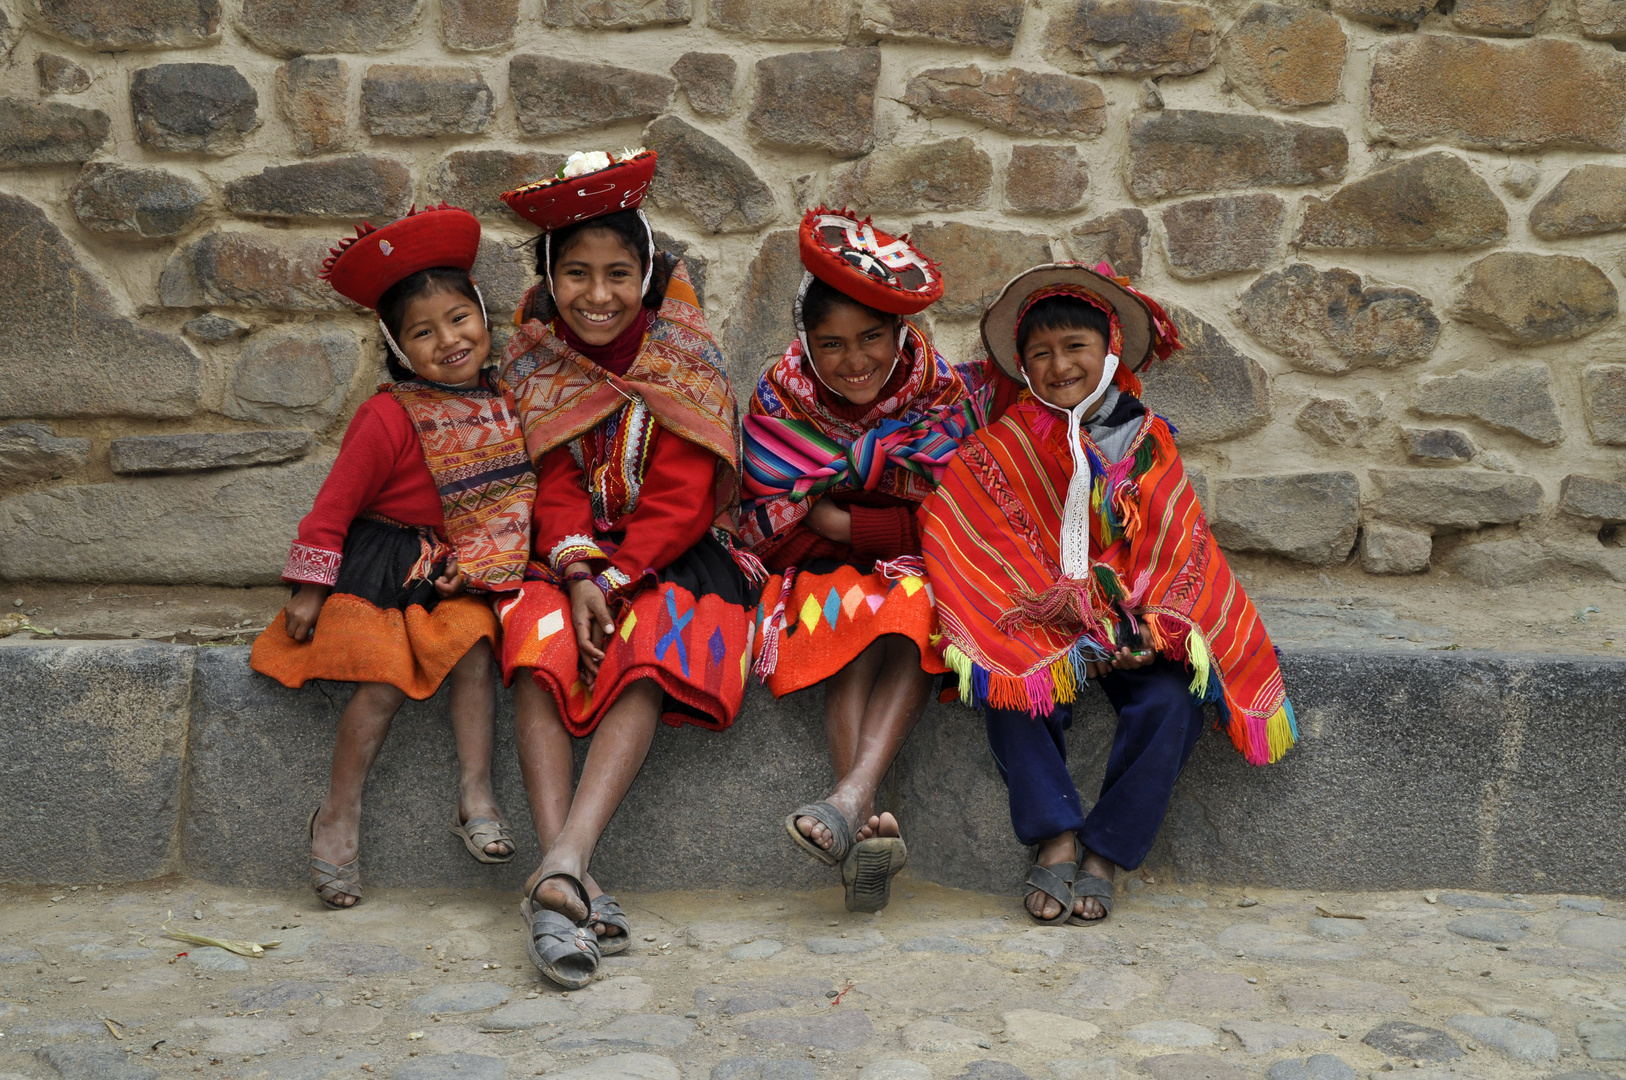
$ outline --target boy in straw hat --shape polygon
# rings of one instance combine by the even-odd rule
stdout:
[[[1140,404],[1137,371],[1180,348],[1177,330],[1160,307],[1106,267],[1065,263],[1036,266],[1009,283],[982,318],[983,343],[998,365],[1029,388],[1002,419],[970,437],[923,509],[925,558],[940,614],[944,662],[959,674],[961,700],[984,709],[991,749],[1009,790],[1012,821],[1019,840],[1038,849],[1027,880],[1027,910],[1038,921],[1085,923],[1111,912],[1115,868],[1137,868],[1149,852],[1177,779],[1202,729],[1202,704],[1216,703],[1220,723],[1251,764],[1275,763],[1297,740],[1295,723],[1270,639],[1215,542],[1183,469],[1170,425]],[[1064,733],[1083,682],[1097,678],[1119,717],[1099,798],[1087,816],[1067,768]]]

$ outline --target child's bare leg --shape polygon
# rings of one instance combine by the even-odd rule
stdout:
[[[492,680],[492,652],[488,641],[482,638],[461,658],[450,674],[450,712],[460,765],[460,790],[459,813],[463,822],[478,818],[503,820],[491,785],[491,765],[494,734],[495,691]],[[499,857],[512,854],[511,844],[495,840],[483,848],[488,854]]]
[[[406,696],[400,689],[384,683],[360,683],[340,716],[335,740],[328,793],[317,816],[312,843],[312,856],[337,865],[344,865],[358,855],[362,793],[368,773],[383,743],[393,719]],[[351,897],[341,897],[337,902],[344,906],[355,903]]]
[[[515,722],[516,748],[535,830],[543,853],[550,850],[569,813],[574,789],[572,738],[562,722],[552,695],[537,684],[530,668],[520,668],[514,674]]]

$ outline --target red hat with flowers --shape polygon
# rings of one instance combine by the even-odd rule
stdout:
[[[579,152],[571,155],[557,175],[505,193],[500,198],[512,210],[548,233],[568,225],[640,206],[654,177],[658,154],[639,147],[617,153]]]
[[[355,237],[344,239],[324,262],[322,276],[342,295],[367,308],[376,309],[381,296],[395,284],[420,271],[437,267],[452,267],[469,271],[478,257],[481,228],[477,219],[465,210],[442,203],[437,206],[410,210],[407,216],[381,229],[365,223],[357,227]]]
[[[858,302],[879,311],[900,315],[916,314],[941,298],[944,289],[938,266],[910,243],[907,234],[894,237],[876,229],[869,218],[859,219],[845,208],[838,212],[820,206],[805,213],[799,232],[800,253],[805,269],[815,277]]]

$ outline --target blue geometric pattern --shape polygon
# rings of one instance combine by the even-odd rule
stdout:
[[[721,663],[725,653],[725,642],[720,627],[716,627],[708,643],[711,660],[713,665]]]
[[[680,666],[685,677],[689,677],[689,667],[686,650],[681,637],[682,632],[693,619],[694,612],[692,608],[679,617],[676,610],[675,592],[668,587],[666,594],[666,607],[673,624],[672,628],[659,639],[656,648],[656,656],[658,660],[664,660],[666,654],[674,645],[678,651]]]
[[[825,602],[823,609],[824,617],[833,630],[836,620],[841,610],[841,602],[839,594],[832,588]]]

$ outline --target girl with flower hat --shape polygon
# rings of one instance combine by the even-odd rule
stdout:
[[[731,724],[743,697],[752,628],[746,609],[757,597],[743,569],[760,570],[756,562],[733,548],[738,466],[735,399],[682,260],[658,250],[639,205],[655,173],[656,154],[643,150],[572,156],[559,176],[506,193],[504,203],[543,230],[536,269],[543,280],[523,300],[503,362],[538,478],[533,559],[520,593],[499,608],[504,630],[502,669],[515,688],[516,741],[544,861],[530,879],[524,903],[532,958],[544,975],[571,989],[591,981],[600,957],[630,946],[628,918],[588,873],[594,847],[641,767],[659,720],[720,730]],[[572,739],[593,734],[578,784],[572,784]]]
[[[312,886],[330,907],[350,907],[361,899],[358,851],[362,784],[404,699],[426,700],[450,677],[452,722],[462,769],[461,795],[451,827],[479,862],[511,861],[516,849],[494,800],[490,779],[494,700],[490,666],[498,628],[487,597],[517,591],[526,565],[535,482],[511,397],[497,387],[489,359],[490,334],[481,293],[468,275],[478,252],[481,228],[472,214],[441,204],[377,230],[365,223],[328,258],[323,275],[341,295],[376,311],[393,379],[356,411],[312,510],[301,522],[282,577],[297,588],[282,615],[254,642],[251,667],[294,689],[315,678],[358,683],[339,720],[328,794],[310,821]]]

